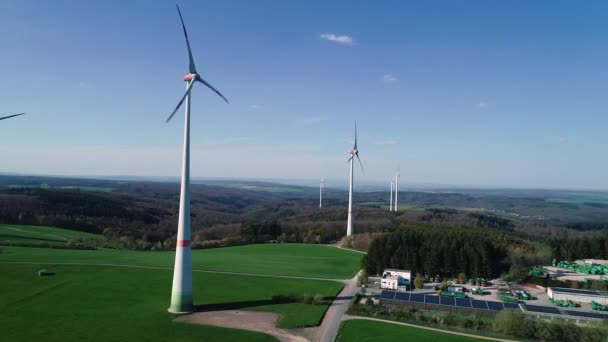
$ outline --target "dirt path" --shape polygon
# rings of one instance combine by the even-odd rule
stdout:
[[[272,336],[283,342],[310,342],[306,338],[294,335],[282,329],[276,328],[276,323],[280,316],[275,313],[247,311],[233,310],[201,312],[176,317],[175,321],[188,323],[209,325],[221,327],[239,329],[264,333]]]
[[[517,342],[514,340],[510,340],[477,335],[470,334],[445,330],[429,327],[422,326],[401,322],[397,322],[393,321],[374,318],[361,316],[355,316],[345,315],[343,320],[369,320],[387,323],[405,326],[421,329],[433,331],[442,333],[468,337],[480,340],[496,341],[503,342]]]
[[[316,336],[315,340],[323,342],[334,342],[338,332],[340,324],[343,319],[352,298],[358,291],[357,282],[357,275],[348,281],[343,289],[334,300],[328,309],[321,324],[316,332]]]

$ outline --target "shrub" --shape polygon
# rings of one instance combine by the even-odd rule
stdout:
[[[420,273],[418,273],[415,278],[414,281],[414,286],[418,289],[422,289],[424,286],[424,279]]]

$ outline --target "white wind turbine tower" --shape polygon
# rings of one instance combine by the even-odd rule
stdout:
[[[322,208],[322,199],[324,191],[324,179],[321,179],[320,185],[319,196],[319,208]]]
[[[394,210],[395,212],[398,211],[398,188],[400,176],[400,168],[398,168],[398,170],[395,176],[395,193]]]
[[[347,231],[347,236],[351,236],[353,232],[352,205],[353,183],[353,169],[354,157],[356,156],[358,160],[361,167],[363,174],[364,172],[363,167],[358,154],[359,152],[357,148],[357,134],[356,121],[355,123],[355,136],[354,145],[353,149],[349,152],[351,156],[350,157],[347,162],[349,162],[350,173],[349,184],[349,201],[348,208]]]
[[[193,311],[192,281],[191,246],[190,207],[190,109],[191,90],[195,82],[200,82],[209,88],[221,97],[227,102],[229,101],[217,90],[207,82],[197,73],[192,55],[188,37],[181,13],[178,6],[176,5],[180,18],[189,56],[189,72],[182,78],[186,83],[186,91],[171,114],[165,122],[169,122],[185,100],[185,116],[183,158],[179,214],[176,248],[176,252],[171,299],[171,304],[168,311],[172,313],[185,313]]]
[[[389,211],[393,211],[393,195],[394,181],[395,180],[391,179],[390,184],[390,198]]]
[[[8,119],[14,117],[21,116],[19,115],[23,115],[26,113],[18,113],[20,114],[15,114],[2,117],[0,117],[0,120]]]

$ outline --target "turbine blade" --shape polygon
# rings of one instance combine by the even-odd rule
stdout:
[[[200,82],[209,88],[213,91],[228,103],[230,102],[220,93],[220,92],[207,82],[199,76],[198,79],[199,83]]]
[[[346,163],[348,163],[353,159],[354,155],[351,155],[350,159],[349,157]]]
[[[192,80],[187,88],[185,93],[178,103],[177,105],[173,111],[167,119],[166,122],[167,123],[169,122],[183,103],[183,102],[188,95],[190,93],[194,83]]]
[[[24,113],[18,113],[20,114],[15,114],[2,117],[0,117],[0,120],[2,120],[14,117],[20,116],[26,114]]]
[[[188,36],[186,29],[181,12],[178,5],[176,3],[176,5],[181,22],[187,46],[189,58],[189,71],[192,75],[196,73],[195,65],[192,54]]]
[[[358,160],[362,170],[363,175],[364,174],[364,170],[360,159],[358,153],[354,154],[356,155],[357,159]]]
[[[354,150],[357,150],[357,129],[356,120],[355,123],[355,137],[354,146]]]

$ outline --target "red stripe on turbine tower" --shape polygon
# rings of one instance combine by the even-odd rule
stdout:
[[[190,247],[191,245],[191,240],[178,240],[177,243],[177,247]]]

